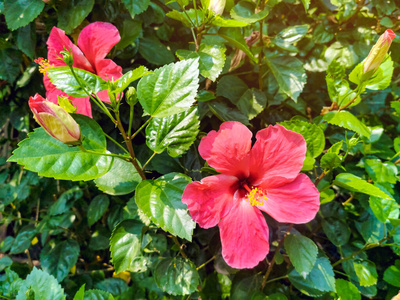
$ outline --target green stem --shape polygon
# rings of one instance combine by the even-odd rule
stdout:
[[[196,0],[193,0],[193,6],[195,11],[196,23],[197,27],[199,27],[199,23],[198,19],[197,10]]]
[[[123,159],[127,161],[130,161],[130,157],[126,156],[127,155],[122,155],[110,153],[103,153],[90,150],[86,149],[81,145],[77,146],[84,152],[93,154],[97,155],[108,156],[115,157]]]
[[[157,152],[154,151],[153,155],[150,157],[142,167],[143,171],[147,165],[157,153]]]
[[[110,136],[108,134],[104,133],[105,136],[119,147],[127,154],[130,155],[130,153],[119,143]]]
[[[275,281],[277,281],[283,279],[287,279],[288,277],[288,275],[284,275],[284,276],[274,278],[266,282],[265,285],[266,285]]]
[[[127,136],[129,136],[130,138],[131,134],[132,126],[133,122],[134,106],[135,105],[130,105],[130,111],[129,124]]]
[[[37,223],[37,221],[25,218],[23,218],[15,217],[7,213],[3,212],[1,212],[2,215],[6,217],[11,217],[13,221],[24,221],[32,223]]]
[[[130,138],[131,141],[145,126],[150,122],[153,117],[151,117],[135,132]]]
[[[198,270],[199,270],[212,261],[216,258],[215,254],[214,256],[204,263],[195,269]]]
[[[183,250],[181,245],[178,240],[176,236],[172,235],[172,238],[174,242],[179,248],[180,254],[181,254],[183,258],[187,259],[188,258],[184,251]]]

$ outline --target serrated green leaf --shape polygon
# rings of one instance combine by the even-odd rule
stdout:
[[[232,28],[228,27],[230,28],[220,28],[218,32],[218,35],[226,40],[232,44],[237,48],[243,51],[253,62],[257,62],[256,58],[254,56],[247,45],[245,40],[239,28]]]
[[[268,15],[269,11],[266,7],[264,10],[257,12],[256,14],[255,11],[256,5],[253,3],[248,1],[244,1],[242,0],[233,7],[230,12],[231,17],[236,20],[247,24],[251,24],[261,20],[265,18]]]
[[[76,293],[73,299],[74,300],[84,300],[85,286],[85,285],[84,283]]]
[[[391,162],[387,162],[383,163],[378,159],[365,159],[364,164],[365,162],[365,168],[368,174],[374,182],[380,183],[384,183],[389,182],[387,183],[395,184],[397,181],[396,177],[398,173],[398,170],[395,164]]]
[[[353,131],[359,134],[368,138],[370,137],[371,133],[371,132],[368,127],[359,120],[353,115],[349,112],[345,111],[331,111],[323,116],[323,119],[329,123],[330,124],[336,125]]]
[[[171,63],[175,60],[174,56],[167,46],[160,42],[158,38],[154,36],[147,36],[140,39],[139,46],[139,53],[149,62],[155,65],[163,65]]]
[[[287,252],[291,261],[297,272],[305,278],[312,270],[317,259],[318,249],[312,240],[304,236],[296,234],[290,234],[285,238],[284,245]]]
[[[198,59],[191,59],[167,65],[155,70],[153,74],[148,75],[140,80],[137,89],[139,101],[145,111],[154,117],[162,118],[185,111],[194,103],[198,88],[199,64]]]
[[[313,158],[317,157],[321,154],[325,147],[325,136],[323,131],[318,125],[303,121],[299,119],[292,119],[292,120],[279,123],[287,129],[301,134],[304,138],[306,142],[307,146],[307,155]]]
[[[54,277],[44,271],[37,269],[35,266],[32,271],[26,278],[17,295],[16,300],[28,300],[33,298],[28,298],[27,294],[29,293],[28,290],[31,290],[34,294],[34,298],[39,299],[66,300],[63,289]]]
[[[92,289],[91,290],[85,291],[83,300],[114,300],[114,297],[108,292],[100,290]]]
[[[226,19],[223,17],[219,15],[215,15],[211,21],[211,24],[215,26],[232,28],[237,27],[244,27],[248,25],[249,25],[249,23],[232,19]]]
[[[338,219],[332,218],[325,218],[322,222],[322,227],[329,240],[336,246],[342,246],[346,244],[349,240],[351,233],[349,226],[343,221]]]
[[[377,282],[378,275],[376,269],[375,265],[376,264],[371,261],[365,260],[362,261],[353,263],[355,272],[359,280],[360,285],[363,286],[368,286],[375,285]]]
[[[79,255],[80,249],[79,244],[74,240],[69,239],[61,242],[57,242],[55,246],[52,248],[49,242],[43,250],[40,255],[40,259],[43,270],[54,276],[59,282],[63,281],[68,274],[70,270],[76,263]]]
[[[13,242],[10,252],[10,254],[16,254],[21,253],[28,249],[30,245],[32,240],[35,236],[37,232],[37,230],[31,225],[26,225],[21,229]]]
[[[361,296],[360,292],[354,284],[350,282],[343,279],[336,279],[335,283],[337,295],[339,296],[341,300],[361,300]]]
[[[100,91],[108,89],[108,83],[100,77],[92,73],[82,69],[73,68],[75,73],[78,78],[79,82],[75,79],[69,67],[52,67],[46,73],[49,77],[51,81],[56,87],[69,95],[73,97],[86,97],[88,96],[85,90],[90,94],[95,94]],[[81,88],[80,82],[83,86]],[[109,78],[110,80],[113,78]]]
[[[225,76],[224,76],[219,80],[217,84],[216,95],[224,97],[230,100],[233,104],[237,105],[240,99],[243,95],[243,94],[249,90],[249,89],[246,83],[238,77],[233,75],[227,75]]]
[[[4,0],[4,13],[8,28],[11,30],[14,30],[20,27],[24,26],[28,24],[36,18],[42,11],[45,5],[44,1],[40,0]]]
[[[92,10],[95,2],[94,0],[70,0],[61,2],[59,6],[57,7],[58,11],[58,22],[57,27],[61,28],[69,35],[74,29],[80,25],[89,14]]]
[[[169,156],[176,157],[181,155],[187,151],[196,139],[199,132],[199,125],[200,125],[198,113],[196,107],[192,107],[188,111],[162,118],[153,118],[146,129],[146,143],[150,149],[158,153],[160,153],[167,149]]]
[[[340,156],[335,153],[326,153],[321,157],[320,164],[321,168],[325,170],[331,170],[340,166],[341,166],[342,160]]]
[[[259,114],[266,108],[267,104],[267,98],[265,94],[261,91],[257,89],[253,88],[249,89],[245,92],[244,92],[237,102],[236,105],[241,112],[245,115],[246,115],[249,120],[251,120],[257,116]]]
[[[237,109],[229,106],[224,102],[222,101],[210,101],[207,103],[209,108],[213,113],[215,115],[223,122],[228,121],[237,121],[242,123],[246,125],[250,125],[247,116]]]
[[[134,16],[138,14],[139,14],[143,12],[147,9],[150,4],[150,0],[139,0],[141,1],[133,0],[122,0],[122,1],[129,12],[132,18],[136,17]]]
[[[121,39],[115,47],[117,49],[123,49],[130,45],[134,45],[135,40],[139,37],[142,32],[142,21],[128,19],[124,19],[122,24],[122,28],[119,28],[120,36],[121,34]],[[140,68],[143,66],[139,67]]]
[[[337,41],[333,43],[326,50],[324,55],[327,62],[330,63],[334,60],[335,60],[344,66],[344,67],[349,68],[358,62],[358,57],[354,49],[353,45],[351,45]]]
[[[94,181],[97,187],[102,191],[110,195],[123,195],[128,194],[134,191],[137,185],[143,180],[132,163],[119,158],[114,158],[112,165],[110,169],[107,173],[100,177],[95,179]]]
[[[335,279],[333,269],[331,265],[329,260],[325,257],[319,256],[316,261],[315,265],[309,274],[305,278],[294,269],[288,274],[289,279],[292,284],[304,294],[315,297],[323,294],[330,291],[335,291]]]
[[[265,57],[264,60],[277,82],[281,90],[289,97],[296,101],[303,90],[305,84],[307,79],[307,76],[301,61],[294,57],[288,56],[282,56],[278,57]]]
[[[93,286],[97,289],[109,292],[110,293],[114,296],[118,296],[123,295],[126,290],[128,289],[128,285],[127,284],[123,279],[119,278],[107,278],[97,283]]]
[[[28,138],[19,143],[19,147],[15,150],[8,161],[16,162],[25,166],[26,169],[36,172],[41,176],[50,177],[57,179],[61,179],[77,181],[82,180],[91,180],[99,177],[105,174],[110,168],[113,160],[108,156],[94,154],[81,151],[78,147],[70,147],[55,139],[46,133],[43,128],[37,128],[34,132],[29,134]],[[80,115],[75,115],[74,118],[80,126],[82,135],[85,137],[83,143],[84,149],[91,150],[101,153],[105,153],[106,149],[106,142],[104,134],[100,126],[92,119],[86,116]]]
[[[383,276],[383,280],[392,285],[396,287],[400,287],[400,270],[397,265],[392,265],[386,269]]]
[[[214,81],[217,79],[223,68],[225,63],[225,56],[226,46],[217,44],[211,45],[202,43],[198,51],[181,50],[177,50],[176,54],[180,60],[194,58],[199,58],[199,70],[201,75]]]
[[[16,44],[19,49],[26,54],[29,58],[33,59],[35,55],[36,37],[35,27],[31,24],[29,24],[23,27],[22,27],[17,30],[16,40]]]
[[[182,195],[184,188],[192,181],[189,177],[183,174],[177,173],[171,173],[154,180],[150,180],[142,181],[138,186],[136,190],[136,195],[135,199],[138,206],[156,225],[169,232],[175,235],[188,240],[191,241],[195,224],[191,217],[189,216],[187,206],[181,202]]]
[[[142,66],[139,67],[126,73],[116,81],[117,88],[114,93],[119,93],[124,91],[131,83],[151,73],[146,67]]]
[[[154,273],[156,284],[157,282],[158,287],[169,294],[176,295],[187,295],[192,293],[196,291],[199,284],[200,278],[195,266],[190,260],[179,257],[173,258],[165,258],[160,261],[157,265]]]
[[[135,271],[134,265],[135,259],[139,256],[141,247],[141,235],[142,229],[144,225],[140,222],[135,220],[125,220],[119,224],[114,230],[111,237],[110,242],[110,248],[112,260],[114,266],[117,274],[123,271]]]
[[[294,52],[298,52],[298,48],[292,45],[297,42],[303,38],[307,33],[309,28],[309,25],[305,24],[306,25],[302,25],[290,26],[284,29],[276,35],[277,36],[273,39],[273,43],[280,48],[286,50]]]
[[[89,226],[91,226],[101,218],[108,208],[110,202],[109,198],[105,195],[97,195],[97,196],[93,198],[89,205],[87,214],[88,222]]]
[[[49,215],[59,215],[67,212],[73,205],[76,200],[80,199],[83,195],[82,191],[79,187],[75,187],[68,190],[61,195],[54,204],[51,205],[49,211]]]
[[[369,200],[369,204],[372,211],[376,217],[379,221],[385,223],[387,222],[389,218],[398,218],[399,216],[399,208],[397,202],[392,200],[379,198],[378,197],[370,196]],[[378,187],[387,194],[390,195],[390,193],[385,187],[380,184],[374,183]]]
[[[349,173],[342,173],[335,177],[333,184],[345,188],[351,191],[362,193],[373,196],[378,197],[385,199],[393,200],[393,198],[387,194],[377,187],[371,184],[364,180],[359,177]]]

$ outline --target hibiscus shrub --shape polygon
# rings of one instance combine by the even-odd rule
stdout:
[[[400,27],[400,1],[294,0],[257,1],[253,0],[46,0],[1,0],[0,124],[2,149],[0,159],[0,298],[9,299],[280,299],[393,299],[400,288],[400,223],[399,218],[400,106],[398,38],[395,33]]]

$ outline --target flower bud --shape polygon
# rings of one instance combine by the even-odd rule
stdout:
[[[32,111],[34,115],[35,120],[43,127],[48,134],[60,141],[66,144],[71,145],[77,145],[81,144],[81,135],[80,128],[76,121],[61,107],[49,101],[48,101],[38,94],[37,93],[34,97],[30,97],[29,102],[29,106]]]
[[[372,48],[364,63],[363,70],[364,75],[368,72],[371,77],[378,69],[381,64],[385,58],[393,39],[397,36],[391,29],[387,29],[380,37],[377,42]]]
[[[60,51],[60,53],[62,56],[62,58],[60,58],[66,65],[72,67],[73,65],[73,55],[71,50],[68,50],[64,48],[64,50],[62,51]]]
[[[400,300],[400,290],[399,293],[390,300]]]
[[[134,106],[138,101],[137,93],[135,88],[130,86],[125,96],[126,98],[127,103],[131,106]]]
[[[210,0],[208,7],[209,12],[210,11],[212,11],[217,15],[221,15],[223,12],[225,7],[226,1],[227,0]]]

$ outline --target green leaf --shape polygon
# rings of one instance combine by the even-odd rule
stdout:
[[[215,15],[211,22],[212,25],[220,27],[227,27],[231,28],[236,27],[244,27],[248,25],[249,25],[249,23],[235,20],[233,19],[226,19],[219,15]]]
[[[252,87],[242,94],[242,95],[236,103],[236,105],[241,112],[246,115],[249,120],[251,120],[261,113],[267,105],[267,98],[265,94],[261,91]]]
[[[153,73],[147,70],[147,68],[143,66],[141,66],[137,68],[126,73],[116,81],[117,89],[113,92],[118,93],[123,92],[131,83],[147,75]]]
[[[195,223],[188,213],[187,206],[181,202],[182,195],[185,188],[191,181],[189,177],[183,174],[177,173],[171,173],[154,180],[150,180],[142,181],[138,186],[136,190],[136,202],[139,208],[159,227],[175,235],[188,240],[191,242],[193,230],[195,227]]]
[[[90,94],[95,94],[100,91],[108,89],[108,83],[100,77],[92,73],[82,69],[73,68],[79,82],[75,78],[72,73],[69,67],[53,67],[48,70],[47,74],[52,82],[56,87],[69,95],[73,97],[87,97],[88,95],[85,90]],[[80,82],[83,86],[82,88],[79,83]]]
[[[281,90],[289,97],[296,101],[303,90],[304,86],[306,82],[307,76],[301,61],[294,57],[288,56],[281,56],[277,57],[265,57],[264,60],[277,82]]]
[[[246,125],[250,125],[247,116],[246,116],[240,111],[227,105],[225,102],[221,101],[209,101],[208,104],[209,109],[223,122],[228,121],[237,121],[242,123]]]
[[[128,290],[128,286],[126,282],[123,279],[119,278],[107,278],[97,283],[93,286],[97,289],[109,292],[110,293],[115,296],[122,296],[124,292]]]
[[[141,237],[142,229],[144,225],[140,222],[135,220],[126,220],[117,225],[112,234],[110,241],[110,248],[112,260],[115,270],[117,274],[123,271],[130,271],[135,272],[135,268],[134,264],[140,253],[141,245]]]
[[[106,174],[94,180],[97,187],[102,191],[110,195],[123,195],[128,194],[134,191],[137,185],[143,180],[132,163],[119,158],[114,158],[111,168]]]
[[[247,45],[245,40],[239,28],[220,28],[218,32],[218,35],[226,40],[237,48],[243,51],[252,61],[256,63],[257,61]]]
[[[269,11],[268,9],[261,10],[260,12],[256,13],[255,12],[256,5],[253,3],[248,1],[244,1],[242,0],[233,7],[230,12],[231,17],[236,20],[242,22],[249,24],[254,23],[263,19],[268,15]]]
[[[337,176],[332,183],[340,187],[345,188],[351,191],[362,193],[373,196],[378,197],[385,199],[393,200],[393,198],[387,194],[377,187],[371,184],[357,176],[350,173],[342,173]]]
[[[378,276],[375,265],[372,261],[364,260],[362,261],[353,263],[355,272],[359,280],[360,285],[363,286],[367,286],[376,285]]]
[[[301,25],[291,26],[287,27],[277,34],[273,41],[279,48],[290,50],[297,51],[297,48],[291,45],[301,40],[307,33],[309,29],[309,25],[305,24],[306,25]]]
[[[326,121],[330,124],[336,125],[353,131],[359,134],[368,138],[370,137],[371,133],[370,129],[353,115],[349,112],[345,111],[331,111],[324,115],[323,118]]]
[[[28,24],[36,18],[42,11],[45,5],[44,1],[40,0],[4,0],[4,12],[5,18],[7,25],[10,30],[15,30],[20,27],[24,26]]]
[[[321,157],[320,164],[321,168],[325,170],[331,170],[340,166],[341,166],[342,160],[340,156],[335,153],[326,153]]]
[[[200,278],[195,266],[190,260],[179,257],[173,258],[165,258],[160,261],[157,265],[155,269],[154,274],[155,280],[159,288],[161,288],[163,291],[173,295],[187,295],[195,292],[199,283]]]
[[[10,257],[6,256],[2,256],[4,257],[0,258],[0,272],[2,271],[7,267],[11,266],[13,262],[13,261]]]
[[[306,12],[308,11],[311,0],[301,0],[301,2],[302,2]]]
[[[360,292],[354,284],[350,282],[343,279],[336,279],[335,283],[336,287],[336,291],[341,300],[361,300],[361,296]]]
[[[40,255],[40,259],[43,270],[54,276],[59,282],[63,281],[68,274],[70,270],[76,263],[79,255],[80,249],[79,244],[74,240],[69,239],[61,242],[57,242],[53,248],[49,242],[43,249]]]
[[[48,213],[52,216],[57,215],[59,215],[68,212],[73,205],[75,201],[81,198],[82,198],[83,194],[82,190],[78,187],[75,187],[68,190],[61,195],[56,202],[51,205]]]
[[[28,134],[28,138],[19,143],[19,147],[15,150],[8,161],[16,162],[25,166],[25,169],[37,172],[40,176],[51,177],[57,179],[61,179],[77,181],[82,180],[91,180],[99,177],[103,175],[110,169],[112,161],[112,157],[83,152],[77,147],[70,147],[47,134],[42,128],[38,128],[32,133]],[[74,118],[80,126],[82,134],[85,138],[83,144],[85,149],[92,150],[101,153],[105,153],[106,149],[106,142],[104,134],[100,126],[92,119],[83,115],[75,115]]]
[[[279,123],[287,129],[301,134],[304,138],[306,142],[307,146],[307,156],[311,156],[313,159],[321,154],[325,147],[325,136],[323,130],[318,125],[293,118],[289,121],[286,121]]]
[[[198,51],[181,50],[177,50],[176,54],[180,60],[194,58],[199,58],[199,70],[201,75],[213,81],[217,79],[223,68],[225,63],[225,53],[226,49],[224,45],[217,44],[211,45],[202,43]]]
[[[20,65],[22,62],[22,57],[20,52],[13,49],[2,49],[4,50],[0,50],[0,79],[6,80],[7,81],[11,84],[15,83],[14,82],[17,78],[21,71],[20,70]]]
[[[351,233],[349,226],[343,221],[338,219],[331,218],[327,218],[322,221],[322,227],[329,240],[336,246],[342,246],[346,244],[349,240]]]
[[[230,100],[233,104],[237,105],[238,104],[240,99],[249,89],[246,83],[238,77],[233,75],[227,75],[225,76],[224,76],[219,80],[217,84],[216,95],[224,97]]]
[[[304,236],[295,234],[290,234],[285,238],[284,245],[287,252],[291,261],[297,272],[305,278],[312,270],[317,259],[318,249],[314,242],[310,239]]]
[[[185,111],[194,103],[198,88],[199,64],[198,59],[191,59],[167,65],[155,70],[153,74],[148,75],[140,80],[137,89],[139,101],[146,112],[152,116],[160,118],[165,117]]]
[[[91,290],[85,291],[83,300],[114,300],[114,297],[108,292],[100,290],[92,289]]]
[[[162,118],[153,118],[146,129],[146,143],[149,148],[157,153],[160,153],[167,149],[169,156],[176,157],[186,152],[194,142],[199,132],[199,127],[200,123],[198,113],[196,107],[193,107],[185,112]]]
[[[10,254],[16,254],[21,253],[28,249],[31,243],[37,232],[35,228],[31,225],[26,225],[20,230],[13,243],[10,252]]]
[[[149,62],[155,65],[163,65],[171,63],[176,59],[169,49],[165,45],[161,43],[157,37],[153,36],[146,36],[148,37],[141,38],[139,44],[139,53]]]
[[[108,208],[110,203],[109,199],[106,195],[102,195],[100,194],[93,198],[89,205],[87,214],[88,222],[89,226],[91,226],[101,218],[104,214]]]
[[[120,35],[121,35],[121,39],[115,47],[117,49],[123,49],[130,45],[135,45],[135,40],[139,37],[142,32],[142,21],[128,19],[124,19],[122,24],[122,28],[119,29]],[[142,68],[144,66],[142,66],[138,68]]]
[[[306,278],[301,275],[294,269],[288,274],[290,282],[298,289],[304,294],[308,296],[320,296],[326,292],[335,291],[335,282],[334,273],[331,265],[328,259],[319,255],[313,268]]]
[[[80,25],[89,14],[92,10],[95,2],[94,0],[70,0],[61,2],[57,8],[58,14],[58,22],[57,27],[64,30],[69,35],[74,29]]]
[[[122,0],[122,1],[129,12],[132,18],[134,18],[136,14],[137,15],[143,12],[147,9],[150,4],[150,0],[139,0],[141,1],[133,0]]]
[[[327,62],[330,63],[334,60],[335,60],[345,67],[349,68],[358,62],[358,57],[354,50],[353,45],[342,43],[338,41],[337,41],[332,44],[326,50],[324,55]]]
[[[35,299],[43,299],[62,300],[66,300],[63,289],[54,277],[44,271],[37,269],[35,266],[32,271],[26,278],[17,295],[16,300],[29,300],[33,298],[28,298],[29,290],[34,293]]]
[[[189,28],[191,28],[193,24],[197,24],[196,18],[197,16],[197,20],[203,20],[204,18],[204,13],[203,11],[199,9],[196,10],[192,9],[188,9],[190,10],[186,10],[186,14],[183,12],[179,12],[175,10],[169,11],[166,15],[171,18],[179,21],[183,23],[183,25]]]
[[[399,269],[397,262],[396,265],[393,265],[387,268],[385,271],[383,276],[383,280],[392,285],[396,287],[400,287],[400,267]],[[398,262],[398,261],[399,260],[395,261]]]
[[[35,55],[36,37],[36,33],[35,28],[33,24],[29,24],[23,27],[22,27],[17,30],[16,40],[16,44],[19,49],[26,54],[29,58],[33,59]]]
[[[387,222],[389,218],[398,218],[399,216],[399,209],[398,205],[396,201],[370,196],[369,200],[369,204],[372,211],[376,217],[379,221],[385,223]],[[383,185],[376,184],[376,186],[377,186],[387,194],[390,195],[389,191],[382,186]]]
[[[391,162],[387,162],[383,163],[378,159],[365,159],[364,164],[365,162],[365,168],[368,174],[374,182],[380,183],[384,183],[389,182],[387,183],[395,184],[397,181],[396,177],[398,172],[398,170],[395,164]]]
[[[85,286],[85,285],[84,283],[76,293],[73,299],[74,300],[84,300]]]

